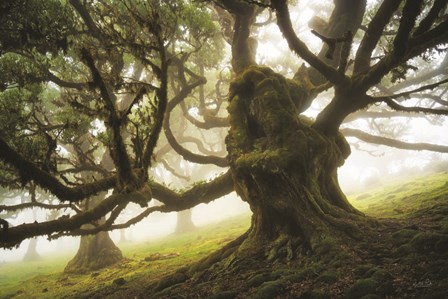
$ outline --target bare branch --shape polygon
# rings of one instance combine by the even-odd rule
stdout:
[[[370,143],[382,145],[407,150],[411,150],[420,151],[424,150],[443,153],[448,153],[448,146],[434,144],[424,143],[410,143],[397,140],[380,136],[371,135],[360,130],[349,128],[345,128],[340,131],[347,137],[355,137],[363,141]]]
[[[420,113],[430,114],[441,115],[448,115],[448,109],[436,109],[421,107],[408,107],[401,105],[389,98],[384,98],[383,101],[384,102],[391,108],[397,111],[409,112]]]

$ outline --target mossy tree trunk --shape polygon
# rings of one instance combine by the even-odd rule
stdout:
[[[64,270],[67,273],[83,273],[96,270],[110,266],[118,262],[123,259],[121,251],[114,243],[107,232],[102,231],[94,235],[81,236],[79,248],[74,258],[70,260]],[[104,194],[90,199],[86,204],[84,209],[88,209],[101,201],[100,199],[104,198]],[[88,226],[92,227],[94,226],[89,224]]]
[[[100,269],[114,264],[120,261],[123,257],[121,251],[114,243],[107,232],[101,232],[91,236],[81,236],[80,246],[76,255],[67,265],[63,271],[67,273],[83,273]]]
[[[308,95],[297,92],[304,89],[300,82],[286,79],[268,68],[253,66],[246,69],[233,84],[231,88],[233,97],[230,102],[229,111],[231,128],[227,140],[227,145],[236,191],[250,206],[253,213],[252,223],[247,239],[239,249],[252,251],[262,249],[266,257],[292,259],[303,250],[313,250],[323,239],[332,238],[358,237],[361,233],[356,228],[355,222],[363,216],[351,206],[340,189],[337,178],[337,168],[343,164],[350,151],[349,146],[341,134],[327,135],[314,128],[312,121],[299,115],[298,106]]]

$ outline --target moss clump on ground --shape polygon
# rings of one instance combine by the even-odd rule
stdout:
[[[374,294],[379,284],[378,281],[377,281],[373,279],[369,278],[367,279],[361,279],[355,282],[348,290],[346,296],[347,299],[356,299],[370,294]]]

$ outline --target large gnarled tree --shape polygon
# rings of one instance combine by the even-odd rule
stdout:
[[[100,192],[113,189],[113,193],[93,208],[66,219],[9,227],[3,223],[0,240],[3,247],[17,246],[24,239],[39,235],[88,234],[126,227],[139,221],[154,211],[178,211],[211,201],[234,190],[251,208],[253,214],[251,227],[247,233],[189,271],[181,271],[171,283],[183,281],[192,276],[200,281],[208,278],[194,276],[194,271],[205,270],[220,260],[214,275],[233,273],[255,259],[263,265],[300,261],[301,257],[325,251],[330,241],[340,250],[377,224],[353,208],[339,187],[337,169],[350,154],[350,147],[340,130],[345,121],[358,117],[403,116],[402,112],[447,115],[446,101],[436,93],[426,97],[429,106],[404,106],[405,101],[448,83],[442,72],[420,77],[407,85],[391,85],[399,76],[403,77],[413,61],[430,56],[443,57],[448,39],[448,21],[446,17],[446,1],[399,0],[383,1],[373,8],[368,24],[362,24],[366,8],[366,1],[334,0],[334,9],[327,22],[312,31],[324,43],[321,52],[315,55],[294,31],[287,0],[265,1],[224,0],[211,2],[209,7],[199,4],[201,13],[215,17],[215,23],[200,23],[205,27],[220,24],[224,38],[231,46],[231,63],[234,74],[228,98],[228,117],[221,115],[223,75],[199,59],[200,52],[209,47],[207,33],[187,28],[196,24],[180,21],[179,15],[185,14],[192,18],[191,3],[182,1],[149,1],[145,2],[117,1],[111,6],[108,1],[98,1],[99,7],[91,6],[90,11],[78,1],[71,0],[71,6],[78,14],[83,29],[65,45],[84,75],[80,78],[60,78],[48,69],[36,80],[40,83],[49,81],[69,90],[65,99],[81,115],[102,120],[108,131],[97,138],[110,152],[115,168],[103,178],[77,186],[57,170],[44,168],[46,159],[54,154],[48,145],[37,159],[30,153],[21,153],[11,134],[18,134],[27,140],[28,129],[0,135],[0,157],[5,168],[26,183],[32,181],[63,201],[80,202]],[[226,173],[207,183],[199,184],[180,194],[148,178],[148,172],[153,167],[152,154],[162,131],[170,148],[191,162],[230,168]],[[275,15],[277,25],[292,51],[305,62],[290,79],[256,63],[257,17],[267,11]],[[176,136],[171,117],[176,112],[196,126],[205,129],[231,126],[226,138],[227,160],[195,137]],[[159,200],[161,205],[148,208],[124,223],[114,223],[121,212],[130,201],[145,206],[152,197]],[[370,142],[411,149],[417,146],[345,128],[342,133]],[[314,120],[301,114],[319,99],[319,94],[331,87],[334,91],[333,97]],[[129,82],[124,73],[124,53],[145,67],[145,77]],[[206,77],[216,79],[215,101],[207,102],[204,89],[206,70],[214,74]],[[43,51],[41,41],[31,39],[15,47],[20,50]],[[175,37],[179,29],[185,37],[192,33],[206,41],[198,46],[188,38]],[[418,149],[447,152],[446,146],[418,144]],[[201,120],[193,117],[186,102],[189,97],[192,102],[196,102]],[[128,105],[120,108],[121,93],[134,95]],[[90,228],[80,227],[107,216],[107,220]],[[185,147],[186,142],[196,144],[200,154]],[[52,140],[62,144],[52,132]],[[40,128],[40,135],[50,132]],[[382,33],[390,30],[385,40]],[[161,153],[170,151],[162,146]]]

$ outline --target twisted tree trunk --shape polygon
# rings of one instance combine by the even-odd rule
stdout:
[[[302,89],[298,82],[286,79],[267,68],[253,66],[247,69],[235,82],[232,87],[232,97],[229,109],[231,127],[227,141],[227,145],[236,191],[250,206],[253,212],[252,225],[243,248],[252,250],[262,248],[266,257],[292,259],[303,250],[313,250],[323,239],[349,236],[357,238],[360,234],[354,223],[362,217],[347,201],[339,186],[337,178],[337,167],[341,166],[350,152],[349,146],[341,134],[327,136],[312,127],[313,122],[306,118],[298,115],[298,108],[307,95],[296,92]]]

